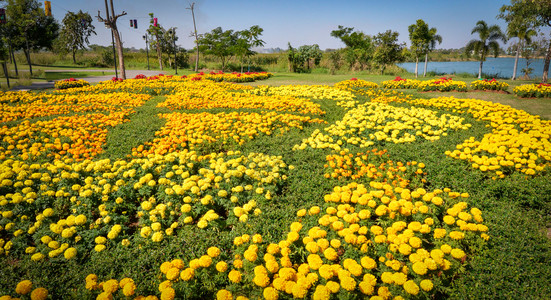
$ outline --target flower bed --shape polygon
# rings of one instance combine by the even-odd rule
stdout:
[[[83,80],[79,80],[72,78],[71,78],[55,82],[54,87],[61,90],[61,89],[76,88],[90,85],[88,81]]]
[[[444,92],[455,91],[466,92],[467,88],[466,83],[462,81],[454,81],[451,77],[447,78],[443,76],[442,78],[420,82],[417,88],[420,91],[437,91]]]
[[[513,89],[513,93],[519,97],[524,98],[534,98],[532,97],[541,98],[551,98],[551,84],[539,83],[541,84],[529,84],[518,86]]]
[[[406,79],[402,78],[398,75],[395,79],[382,82],[383,87],[389,89],[416,89],[421,81],[420,80],[410,79]]]
[[[488,90],[501,91],[505,91],[508,89],[509,85],[505,82],[501,82],[495,79],[487,80],[489,79],[479,79],[481,80],[472,81],[470,85],[472,90],[481,90],[485,91]]]

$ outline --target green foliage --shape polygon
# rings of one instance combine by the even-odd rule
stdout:
[[[224,31],[221,27],[217,27],[210,32],[203,34],[199,40],[200,50],[204,53],[213,55],[219,58],[222,64],[222,71],[224,71],[226,64],[231,57],[235,54],[235,46],[238,40],[238,33],[233,30],[228,30]]]
[[[76,64],[75,54],[78,49],[84,49],[89,43],[89,37],[93,34],[97,33],[93,30],[96,28],[92,24],[92,17],[87,13],[83,13],[80,9],[78,13],[68,11],[63,19],[63,23],[59,38],[60,46],[67,51],[71,51],[74,63]]]
[[[381,75],[383,74],[387,66],[404,60],[404,56],[402,55],[402,51],[406,44],[398,44],[398,37],[399,33],[389,30],[388,30],[383,33],[379,33],[374,39],[374,42],[376,46],[375,51],[373,57],[373,61],[378,64],[379,64]]]
[[[317,44],[311,45],[305,45],[301,46],[297,49],[293,48],[289,42],[288,58],[290,71],[300,73],[310,72],[310,63],[312,59],[315,66],[319,65],[322,57],[322,53]]]
[[[350,69],[358,69],[363,70],[369,67],[368,63],[373,58],[374,46],[372,37],[360,31],[352,31],[355,29],[339,25],[337,30],[331,31],[331,36],[338,38],[347,46],[344,50],[346,60],[348,63]]]
[[[497,57],[500,49],[498,41],[500,40],[504,42],[508,39],[506,37],[502,32],[499,26],[497,25],[488,26],[486,22],[482,20],[480,20],[473,29],[471,33],[472,34],[478,33],[479,39],[478,40],[474,39],[468,42],[465,48],[465,54],[470,55],[472,51],[479,58],[480,62],[479,75],[479,79],[481,76],[483,63],[490,52],[492,52],[496,58]]]

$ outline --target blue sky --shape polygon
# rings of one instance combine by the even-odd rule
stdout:
[[[242,30],[258,24],[264,31],[262,38],[266,42],[265,49],[278,47],[286,49],[288,41],[295,47],[303,45],[318,44],[321,49],[332,48],[340,48],[344,46],[339,40],[330,36],[330,32],[340,25],[351,27],[371,35],[391,29],[400,33],[400,41],[409,43],[407,27],[422,18],[431,27],[436,27],[444,42],[436,48],[460,48],[473,38],[470,33],[478,20],[484,20],[489,24],[499,24],[505,31],[506,23],[502,20],[495,19],[500,7],[511,2],[504,0],[473,0],[459,1],[441,0],[437,1],[429,0],[414,1],[396,0],[392,1],[376,0],[357,1],[305,0],[256,1],[248,0],[195,0],[195,15],[199,34],[207,32],[219,26],[225,29]],[[192,0],[114,0],[115,13],[119,13],[123,10],[129,14],[120,18],[118,24],[125,47],[144,48],[145,44],[142,37],[149,24],[149,12],[154,13],[163,27],[176,27],[179,38],[177,44],[187,49],[193,48],[193,39],[190,35],[193,29],[193,24],[190,10],[186,9]],[[90,38],[91,43],[106,45],[111,41],[109,30],[95,18],[100,9],[103,17],[105,13],[105,0],[51,0],[53,16],[61,22],[67,11],[75,12],[80,9],[93,15],[97,35]],[[138,29],[130,28],[129,19],[138,19]]]

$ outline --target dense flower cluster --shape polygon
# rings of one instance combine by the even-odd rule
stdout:
[[[143,244],[147,240],[157,243],[170,238],[183,226],[195,226],[201,229],[209,226],[224,230],[233,224],[246,221],[250,218],[259,215],[277,192],[279,183],[285,180],[290,169],[279,157],[253,153],[246,156],[238,152],[216,153],[200,156],[194,152],[182,151],[164,156],[152,155],[144,159],[134,159],[129,162],[104,160],[78,163],[62,162],[30,165],[17,160],[7,160],[1,163],[0,189],[4,192],[0,197],[0,254],[25,253],[34,261],[59,257],[66,260],[89,255],[91,251],[102,252],[117,244],[127,246],[131,243]],[[137,224],[132,224],[137,218]]]
[[[509,85],[505,82],[501,82],[495,79],[487,80],[489,79],[479,79],[481,80],[472,81],[470,85],[472,90],[484,90],[482,91],[490,90],[501,91],[505,91],[508,89]]]
[[[59,159],[68,157],[80,160],[93,157],[103,152],[103,146],[107,139],[108,128],[128,121],[128,115],[132,113],[131,109],[127,108],[106,114],[100,113],[95,113],[84,115],[62,116],[50,120],[33,122],[26,120],[13,126],[6,126],[0,127],[0,135],[2,139],[0,143],[0,160],[10,159],[35,160],[45,157]]]
[[[304,97],[312,99],[316,99],[345,100],[352,100],[356,97],[353,93],[329,86],[323,85],[286,85],[277,87],[267,86],[258,86],[256,89],[245,91],[250,94],[265,96],[263,95],[273,95],[297,97]]]
[[[68,78],[70,79],[60,80],[55,82],[54,87],[61,90],[61,89],[76,88],[90,85],[88,81],[82,80],[77,80],[73,78]]]
[[[251,82],[259,80],[264,80],[269,78],[273,76],[273,74],[268,72],[251,72],[239,73],[235,72],[229,73],[225,73],[221,72],[214,73],[216,72],[211,72],[207,74],[202,72],[194,75],[189,75],[190,79],[195,80],[194,78],[198,78],[201,77],[205,79],[210,80],[217,82],[233,82],[237,83],[246,82]]]
[[[297,112],[303,114],[314,114],[319,115],[324,114],[319,105],[313,102],[309,99],[301,98],[291,95],[284,95],[264,93],[253,93],[254,90],[249,90],[245,93],[234,92],[236,85],[223,85],[214,83],[210,81],[197,81],[192,84],[187,84],[179,88],[177,92],[167,96],[166,100],[158,105],[160,107],[167,107],[171,109],[187,109],[210,108],[231,108],[235,109],[248,108],[257,108],[281,111]]]
[[[242,144],[246,141],[254,139],[259,134],[271,135],[276,134],[283,134],[292,128],[302,129],[305,123],[325,123],[319,119],[313,119],[307,116],[300,116],[289,114],[280,114],[273,112],[252,113],[236,112],[214,114],[206,112],[197,114],[181,113],[160,114],[161,118],[167,119],[165,126],[155,133],[156,138],[133,150],[133,155],[140,157],[151,153],[162,154],[189,148],[193,149],[200,145],[204,145],[208,143],[233,143]]]
[[[540,98],[544,97],[547,98],[551,98],[551,84],[539,83],[541,84],[527,84],[518,86],[513,89],[514,94],[522,98],[534,98],[532,97]]]
[[[461,81],[456,81],[451,78],[442,77],[442,78],[425,81],[421,81],[418,85],[417,89],[420,91],[437,91],[444,92],[455,91],[459,91],[463,92],[467,91],[467,86],[465,82]]]
[[[349,91],[355,91],[359,89],[372,89],[380,87],[375,83],[355,78],[352,78],[352,79],[339,82],[334,85],[336,88]]]
[[[405,163],[392,161],[388,155],[386,150],[380,150],[375,149],[362,153],[358,153],[355,155],[344,150],[334,154],[327,155],[325,167],[329,173],[324,174],[325,178],[348,179],[355,180],[361,178],[367,178],[372,181],[380,181],[391,182],[395,185],[406,185],[416,180],[413,176],[424,174],[423,168],[426,166],[422,163],[412,162]]]
[[[97,112],[113,112],[125,107],[136,107],[142,105],[151,98],[151,96],[142,94],[116,93],[83,94],[61,95],[25,92],[21,92],[18,96],[18,102],[9,104],[0,103],[0,123],[24,119],[28,119],[58,115],[62,115],[74,113]]]
[[[341,292],[359,297],[376,296],[385,299],[392,297],[410,298],[416,296],[429,297],[442,285],[448,284],[457,270],[461,268],[471,250],[469,245],[490,238],[487,234],[488,227],[483,224],[482,212],[462,201],[470,196],[466,193],[453,192],[449,189],[429,191],[422,188],[410,188],[406,180],[396,184],[371,181],[368,186],[354,182],[344,186],[335,186],[333,192],[324,196],[325,204],[298,210],[296,220],[290,224],[288,232],[279,241],[265,242],[260,234],[245,234],[234,238],[234,247],[225,255],[216,247],[209,248],[207,253],[186,263],[177,260],[164,262],[160,268],[166,281],[160,284],[180,290],[202,278],[223,275],[226,279],[226,286],[217,292],[217,299],[247,299],[254,295],[268,299],[276,299],[280,297],[328,299]]]
[[[304,139],[300,145],[295,145],[292,149],[299,150],[307,147],[316,148],[329,148],[339,151],[348,144],[357,145],[361,147],[369,147],[373,145],[383,145],[388,142],[395,143],[410,143],[415,141],[419,138],[432,141],[440,139],[440,136],[446,136],[449,130],[467,129],[472,125],[463,123],[463,118],[446,114],[439,115],[436,111],[415,107],[410,108],[393,106],[382,103],[367,103],[348,110],[343,119],[324,129],[325,133],[316,129],[308,139]]]
[[[412,79],[406,79],[402,78],[398,75],[395,79],[391,80],[383,81],[382,84],[383,87],[389,89],[417,89],[418,85],[422,82],[420,80]]]
[[[494,178],[502,178],[513,172],[518,171],[530,176],[548,170],[551,165],[551,121],[542,120],[537,116],[531,115],[524,111],[511,108],[510,106],[476,99],[459,99],[452,97],[442,97],[434,99],[418,99],[410,101],[411,104],[428,106],[451,110],[461,113],[470,113],[477,119],[489,122],[493,132],[484,135],[482,139],[478,140],[473,137],[458,145],[456,150],[445,152],[450,157],[469,161],[475,169],[495,174]]]

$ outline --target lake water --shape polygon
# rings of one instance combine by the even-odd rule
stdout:
[[[429,61],[427,67],[427,72],[435,72],[441,74],[468,73],[477,76],[480,62],[476,61],[440,62],[433,62]],[[511,78],[512,76],[515,57],[499,58],[491,58],[487,58],[483,65],[482,72],[489,75],[497,75],[498,77]],[[544,59],[530,59],[530,68],[534,69],[530,77],[541,77],[543,73]],[[526,60],[520,57],[519,60],[517,70],[517,78],[523,76],[523,72],[521,70],[526,67]],[[414,73],[415,67],[415,62],[411,63],[400,63],[399,66],[405,69],[409,72]],[[424,59],[419,62],[418,73],[422,75],[424,66]]]

